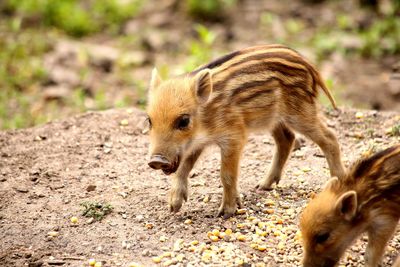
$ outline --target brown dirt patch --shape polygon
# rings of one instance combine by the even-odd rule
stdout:
[[[143,112],[128,109],[89,113],[30,129],[0,132],[0,266],[88,266],[88,258],[94,258],[103,262],[103,266],[126,266],[133,261],[148,266],[153,264],[152,257],[172,250],[173,256],[183,253],[184,259],[177,266],[194,266],[205,265],[204,251],[218,250],[207,264],[211,266],[240,265],[240,258],[246,267],[265,261],[267,266],[298,266],[301,258],[301,245],[295,240],[298,214],[307,201],[311,192],[316,192],[328,178],[327,164],[320,151],[315,145],[308,141],[292,155],[281,183],[276,190],[259,194],[254,189],[256,183],[264,173],[272,158],[273,145],[272,138],[267,134],[252,135],[246,148],[241,165],[240,186],[247,212],[227,221],[214,217],[218,207],[222,191],[219,180],[219,155],[217,149],[211,148],[201,159],[190,178],[191,187],[189,200],[178,214],[169,214],[167,207],[168,177],[147,167],[147,137],[142,131]],[[355,119],[355,110],[343,110],[338,114],[327,114],[328,124],[338,134],[346,164],[358,158],[361,153],[373,146],[380,149],[399,142],[400,138],[387,135],[385,130],[399,121],[399,113],[365,111],[362,119]],[[216,242],[211,245],[206,232],[216,229],[231,228],[251,237],[254,230],[254,220],[270,224],[274,227],[264,240],[268,250],[261,252],[250,247],[251,241]],[[111,204],[115,209],[102,220],[90,223],[81,214],[82,208],[79,204],[85,201],[103,201]],[[363,237],[348,252],[342,261],[347,266],[360,266],[366,241]],[[396,233],[385,256],[385,265],[393,260],[399,248],[400,232]],[[272,199],[274,214],[264,214],[261,210],[265,208],[266,199]],[[194,253],[186,244],[194,240],[201,241]],[[79,221],[75,226],[70,223],[71,216],[77,216]],[[162,263],[177,263],[166,256]],[[59,232],[57,237],[48,237],[50,231]],[[124,118],[130,122],[125,126],[119,125]],[[154,224],[150,230],[145,227],[146,223]],[[208,203],[203,202],[205,195],[211,199]],[[192,224],[184,224],[187,219],[192,220]],[[161,236],[167,237],[165,242],[160,241]],[[281,226],[276,221],[283,219]]]

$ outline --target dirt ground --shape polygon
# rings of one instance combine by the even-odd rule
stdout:
[[[211,148],[200,160],[190,178],[190,197],[178,214],[171,214],[167,207],[168,177],[149,168],[146,163],[148,142],[143,126],[144,114],[134,108],[89,113],[29,129],[0,132],[0,266],[89,266],[88,259],[93,258],[105,266],[133,266],[132,261],[147,267],[155,265],[154,261],[160,260],[159,265],[196,266],[300,266],[301,248],[299,235],[297,231],[298,215],[313,192],[318,192],[321,186],[328,178],[327,164],[320,150],[308,140],[302,142],[301,148],[294,152],[286,168],[285,175],[281,183],[275,190],[260,193],[254,190],[256,183],[264,174],[271,161],[273,148],[272,138],[267,134],[252,135],[246,147],[241,165],[240,187],[246,209],[242,214],[228,220],[215,217],[222,191],[219,179],[219,156],[217,148]],[[386,131],[400,120],[400,113],[365,111],[356,117],[356,110],[345,109],[338,112],[326,113],[328,124],[338,135],[347,165],[369,149],[381,149],[400,142],[400,137],[390,136]],[[100,221],[93,221],[83,216],[81,203],[85,201],[97,201],[109,203],[114,207],[113,212]],[[347,252],[341,266],[362,266],[366,240],[365,235]],[[384,266],[389,266],[400,250],[400,228],[385,252]],[[217,229],[221,231],[229,228],[244,236],[213,242],[207,237],[207,232]],[[78,222],[74,224],[69,219],[74,216],[78,217]],[[258,232],[263,228],[265,237]]]

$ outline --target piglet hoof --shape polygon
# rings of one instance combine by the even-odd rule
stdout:
[[[257,183],[256,190],[258,193],[262,193],[262,191],[269,191],[273,190],[274,186],[273,188],[273,182],[271,183],[266,183],[260,182],[258,185]]]
[[[183,201],[187,201],[187,193],[178,191],[172,190],[170,194],[169,204],[170,210],[171,212],[175,212],[175,213],[179,211],[183,203]]]
[[[217,212],[217,217],[224,217],[222,218],[227,219],[233,216],[236,212],[236,207],[232,208],[233,207],[229,207],[222,205],[219,209],[218,214]]]

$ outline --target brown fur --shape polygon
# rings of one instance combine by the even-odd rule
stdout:
[[[362,159],[355,163],[343,179],[332,178],[326,185],[324,190],[311,201],[305,209],[301,217],[300,224],[303,237],[305,254],[304,259],[304,267],[324,267],[335,266],[347,248],[361,233],[367,232],[369,241],[366,253],[366,266],[373,267],[378,266],[385,249],[386,244],[393,234],[400,218],[400,144],[382,151],[368,158]]]
[[[400,255],[396,258],[398,259],[394,262],[393,267],[400,267]]]
[[[259,182],[258,187],[262,189],[270,189],[273,184],[279,182],[286,161],[290,154],[295,138],[294,131],[298,131],[308,137],[320,146],[326,156],[332,176],[344,176],[344,169],[341,162],[339,146],[335,136],[325,125],[320,118],[316,102],[318,94],[318,87],[322,88],[335,106],[334,101],[315,68],[294,50],[281,45],[269,45],[252,47],[234,52],[218,59],[188,74],[162,81],[156,71],[153,72],[148,101],[147,112],[152,124],[150,133],[151,155],[158,155],[171,163],[169,167],[162,168],[166,174],[177,171],[172,180],[172,188],[170,196],[170,206],[172,211],[178,211],[187,196],[187,176],[204,147],[210,144],[217,144],[221,149],[221,179],[224,189],[222,204],[219,213],[227,217],[232,215],[240,204],[237,180],[239,169],[239,160],[249,132],[258,129],[267,129],[271,131],[277,145],[272,164],[267,176]],[[191,123],[183,130],[176,130],[176,120],[183,114],[189,114]],[[148,163],[154,168],[159,169],[161,164],[155,163]]]

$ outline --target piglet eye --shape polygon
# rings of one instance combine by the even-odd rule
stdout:
[[[175,127],[175,128],[180,130],[184,130],[189,126],[190,122],[190,115],[186,114],[185,114],[181,116],[176,120]]]
[[[330,236],[329,232],[327,232],[325,233],[317,234],[315,237],[315,241],[320,244],[321,244],[328,240]]]

